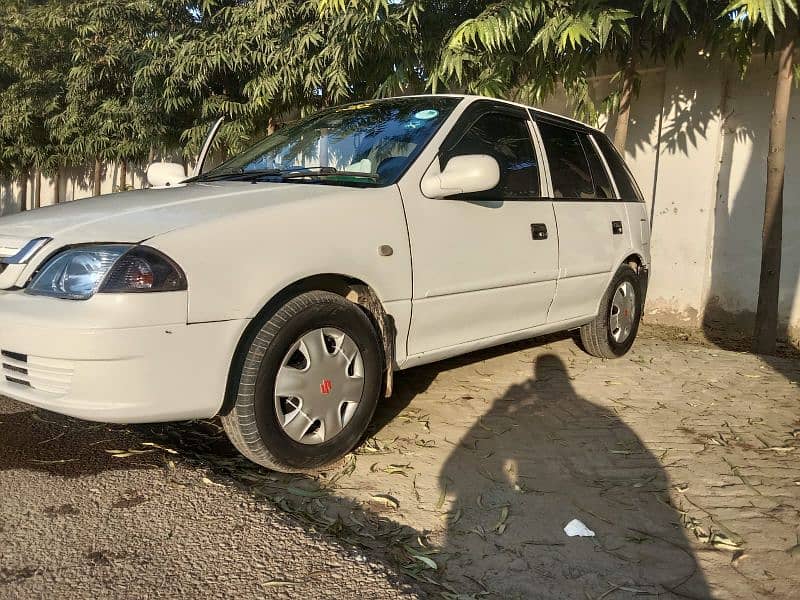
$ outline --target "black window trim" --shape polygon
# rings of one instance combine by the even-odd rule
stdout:
[[[614,201],[621,200],[615,181],[606,167],[602,154],[597,150],[591,133],[585,132],[578,132],[578,137],[580,145],[582,149],[589,168],[589,173],[592,179],[595,194],[593,198],[587,198],[590,200],[601,201]],[[591,149],[597,153],[597,157],[600,161],[601,169],[605,170],[608,180],[612,188],[612,192],[616,195],[611,197],[602,197],[598,196],[598,184],[595,178],[595,171],[592,167],[592,161],[589,155],[590,150],[587,146],[587,142],[584,140],[588,140],[588,144],[591,145]]]
[[[587,132],[586,128],[573,127],[565,126],[563,122],[555,119],[541,119],[539,122],[564,130],[571,131],[576,134],[577,141],[585,160],[586,164],[587,172],[592,180],[593,192],[597,192],[590,164],[579,135]],[[566,201],[573,202],[577,201],[586,202],[611,201],[616,201],[616,199],[606,199],[594,197],[588,198],[575,196],[555,197],[553,193],[553,181],[551,167],[548,154],[548,166],[551,196],[551,201]],[[541,139],[543,150],[547,155],[547,148],[537,122],[537,132]]]
[[[614,191],[614,196],[613,200],[622,200],[619,188],[608,163],[606,157],[595,138],[596,132],[587,133],[587,135],[595,151],[599,157]]]
[[[576,133],[588,135],[600,156],[615,193],[616,198],[591,198],[569,197],[554,197],[551,192],[550,198],[541,197],[554,202],[585,202],[589,203],[604,202],[616,202],[639,203],[639,200],[621,198],[618,185],[608,164],[605,156],[594,137],[596,135],[605,135],[600,131],[578,122],[541,112],[529,107],[527,111],[532,121],[537,124],[536,132],[540,139],[542,150],[547,161],[548,179],[552,193],[552,181],[549,160],[546,155],[546,148],[538,128],[538,123],[543,123],[575,131]],[[628,171],[630,169],[625,165]]]
[[[609,147],[610,151],[616,155],[620,162],[627,177],[630,181],[634,194],[638,198],[632,199],[621,199],[620,201],[626,202],[643,203],[645,202],[645,198],[638,183],[624,157],[617,149],[608,137],[598,131],[598,135],[603,135]],[[606,154],[601,150],[601,154],[607,162]],[[600,147],[600,143],[595,140],[596,144]],[[615,183],[616,186],[616,180],[612,179]],[[609,170],[611,170],[609,164]]]
[[[485,99],[478,99],[467,106],[440,145],[436,158],[439,162],[439,166],[442,171],[449,160],[448,154],[455,147],[474,124],[483,116],[494,113],[507,115],[518,118],[525,123],[532,149],[537,161],[539,195],[521,198],[504,198],[502,202],[526,202],[549,201],[544,184],[544,174],[549,178],[549,171],[545,173],[542,166],[546,156],[542,155],[541,145],[534,135],[531,126],[533,121],[529,110],[525,108],[511,104]],[[449,198],[459,199],[458,194]]]

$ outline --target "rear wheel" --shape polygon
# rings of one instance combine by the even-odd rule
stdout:
[[[636,270],[628,264],[621,266],[616,273],[601,302],[598,316],[591,322],[581,327],[580,336],[584,349],[591,355],[603,358],[616,358],[625,355],[634,343],[640,322],[642,309],[641,303],[642,299],[641,284]]]
[[[316,470],[340,459],[359,442],[371,420],[382,388],[382,346],[375,327],[361,308],[338,295],[327,292],[316,291],[303,294],[289,301],[263,324],[247,349],[234,408],[221,419],[227,435],[240,452],[252,461],[277,471],[296,472]]]

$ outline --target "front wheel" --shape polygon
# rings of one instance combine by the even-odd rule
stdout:
[[[262,324],[248,348],[240,378],[237,398],[231,411],[222,417],[224,429],[235,447],[250,460],[274,470],[286,472],[314,471],[336,461],[352,449],[364,434],[374,413],[382,387],[382,346],[375,327],[362,309],[339,295],[327,292],[317,291],[302,294],[288,302]]]
[[[641,283],[637,272],[632,266],[625,264],[619,268],[603,297],[598,315],[593,321],[581,327],[580,336],[583,347],[589,354],[602,358],[617,358],[627,353],[634,343],[639,326],[642,310],[642,298]]]

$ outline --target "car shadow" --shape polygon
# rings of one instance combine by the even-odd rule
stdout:
[[[578,336],[571,332],[559,332],[544,336],[518,341],[473,352],[430,364],[417,367],[395,373],[395,385],[391,397],[380,400],[367,433],[367,437],[376,435],[404,411],[417,396],[426,392],[432,383],[441,373],[467,365],[480,362],[511,353],[530,349],[568,339],[574,339],[575,343],[581,345]]]
[[[78,477],[94,475],[105,471],[156,468],[162,466],[148,460],[155,450],[140,447],[141,439],[126,427],[88,422],[36,409],[15,405],[23,410],[0,413],[0,470],[35,470],[62,477]],[[137,449],[138,454],[128,454],[128,449]],[[0,404],[11,402],[0,398]],[[122,455],[119,459],[114,455]]]

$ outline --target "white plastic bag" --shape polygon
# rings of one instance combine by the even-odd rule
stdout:
[[[576,536],[583,537],[594,537],[595,533],[587,527],[584,523],[577,519],[573,519],[563,528],[567,536],[572,537]]]

